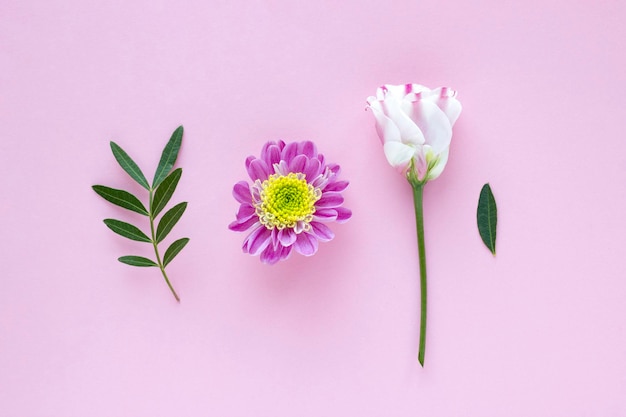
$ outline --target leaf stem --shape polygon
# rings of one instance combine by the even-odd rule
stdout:
[[[177,302],[180,302],[180,299],[172,285],[165,271],[162,260],[159,253],[157,243],[154,224],[155,217],[153,213],[153,197],[154,191],[151,186],[149,193],[149,212],[151,235],[151,240],[155,253],[158,266],[161,271],[164,278],[167,284],[175,298]]]
[[[418,247],[420,270],[421,313],[420,322],[420,334],[418,358],[419,363],[423,367],[424,363],[426,336],[427,310],[427,280],[426,265],[425,244],[424,231],[423,208],[423,189],[426,182],[410,181],[413,191],[415,211]]]

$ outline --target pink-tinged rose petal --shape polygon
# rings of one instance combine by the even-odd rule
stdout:
[[[343,203],[344,199],[341,194],[337,193],[330,192],[328,193],[324,193],[320,199],[315,204],[316,208],[333,208],[339,206]]]
[[[335,220],[339,223],[341,223],[345,222],[351,218],[352,214],[351,210],[348,209],[343,207],[337,207],[335,209],[337,213],[337,220]]]
[[[244,221],[235,221],[230,223],[228,227],[229,227],[229,229],[234,231],[241,232],[245,231],[256,225],[261,225],[261,224],[256,217],[252,217]],[[243,246],[246,246],[245,242]]]
[[[383,150],[388,162],[390,165],[396,168],[405,168],[416,153],[416,148],[412,145],[408,145],[398,142],[388,142],[384,144]]]
[[[316,210],[316,211],[313,217],[316,221],[320,221],[327,222],[334,221],[337,219],[338,215],[336,209],[332,208],[328,209],[322,209]]]
[[[316,156],[317,152],[316,148],[314,143],[310,141],[305,141],[298,144],[298,153],[302,154],[308,157],[308,158],[312,158]]]
[[[289,228],[284,228],[278,232],[278,239],[280,243],[281,244],[286,247],[289,246],[293,245],[296,240],[297,236],[293,229]]]
[[[411,117],[420,128],[423,133],[426,140],[425,144],[430,145],[434,153],[438,154],[448,147],[450,143],[452,135],[452,127],[445,113],[433,102],[426,100],[422,100],[414,103]]]
[[[308,181],[309,181],[316,178],[320,173],[321,165],[318,159],[316,158],[312,158],[307,161],[305,169],[303,171],[307,180]]]
[[[453,126],[461,113],[462,107],[460,103],[456,98],[456,91],[446,87],[441,87],[433,90],[432,91],[433,94],[432,99],[438,106],[446,115],[450,122],[451,126]]]
[[[297,154],[297,149],[298,145],[295,141],[291,143],[287,144],[281,153],[281,159],[285,161],[286,161],[289,165],[292,160]]]
[[[258,179],[262,181],[266,180],[270,174],[270,169],[267,164],[263,160],[259,159],[255,159],[250,162],[250,164],[248,168],[248,172],[250,177],[253,181]]]
[[[402,107],[402,100],[386,100],[383,104],[383,109],[385,110],[385,114],[391,119],[398,129],[400,131],[401,141],[406,144],[412,144],[419,145],[424,143],[425,139],[423,134],[419,127],[416,124],[409,116]],[[410,112],[411,110],[411,106],[409,102],[406,102],[406,110]]]
[[[236,200],[240,203],[250,203],[252,198],[248,182],[240,181],[234,185],[233,190],[233,195]]]
[[[289,164],[289,171],[292,172],[297,173],[303,173],[307,164],[307,157],[303,155],[297,155],[297,156],[293,158]]]
[[[333,239],[335,235],[329,227],[322,223],[316,222],[311,222],[311,233],[314,234],[317,239],[321,241],[329,241]]]
[[[382,143],[385,143],[390,141],[401,142],[402,137],[401,136],[400,131],[393,121],[389,117],[385,115],[381,105],[379,101],[375,101],[370,103],[370,107],[374,116],[376,120],[376,129],[379,137]]]
[[[258,255],[262,251],[270,244],[271,240],[271,230],[267,229],[264,225],[260,225],[247,237],[245,243],[247,248],[247,252],[252,255]]]
[[[297,239],[294,245],[295,250],[299,253],[305,256],[310,256],[314,255],[317,251],[318,247],[318,242],[316,238],[308,233],[301,233],[297,235]]]
[[[349,184],[349,181],[336,181],[329,184],[325,187],[325,191],[329,192],[330,191],[337,192],[341,192],[345,190]]]

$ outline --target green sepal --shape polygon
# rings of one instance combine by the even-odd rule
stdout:
[[[123,208],[148,216],[149,213],[139,199],[130,193],[126,191],[112,188],[100,185],[95,185],[91,187],[96,193],[108,201]]]
[[[182,202],[173,207],[165,213],[159,222],[157,229],[156,236],[156,242],[159,243],[163,240],[172,229],[178,221],[184,212],[187,206],[187,202]]]
[[[174,165],[178,155],[181,146],[183,133],[183,126],[179,126],[173,133],[170,139],[163,150],[152,184],[152,188],[156,189],[167,176]]]
[[[163,181],[158,187],[154,194],[152,206],[152,214],[155,218],[167,204],[171,198],[176,188],[182,174],[182,168],[178,168],[170,173]]]
[[[487,182],[481,189],[477,211],[477,222],[479,233],[484,243],[495,257],[496,251],[496,238],[497,216],[497,208],[494,196],[489,184]]]
[[[115,142],[111,141],[110,144],[111,149],[115,158],[122,168],[136,181],[143,187],[149,190],[150,188],[149,184],[146,178],[139,167],[125,151],[118,145]]]
[[[133,266],[142,267],[155,267],[159,265],[150,259],[144,257],[136,256],[124,256],[119,258],[118,257],[118,261],[125,264]]]
[[[166,251],[164,255],[163,262],[163,266],[166,267],[175,257],[186,245],[190,239],[188,238],[182,238],[172,243]]]
[[[104,222],[112,231],[122,236],[132,240],[143,242],[151,242],[151,239],[147,236],[138,228],[128,223],[119,220],[113,219],[105,219]]]

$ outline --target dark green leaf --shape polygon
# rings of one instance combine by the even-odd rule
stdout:
[[[144,234],[141,230],[134,226],[125,222],[113,219],[105,219],[104,222],[111,230],[120,235],[135,241],[147,242],[151,242],[150,238]]]
[[[189,241],[189,238],[182,238],[172,243],[166,251],[164,255],[163,262],[164,267],[168,265],[174,258],[186,245]]]
[[[140,169],[137,165],[124,150],[115,143],[111,141],[110,144],[114,156],[122,168],[136,181],[145,188],[149,190],[149,183]]]
[[[174,192],[178,183],[182,173],[182,169],[178,168],[168,175],[159,186],[156,191],[153,198],[153,202],[152,206],[153,216],[156,217],[166,205],[168,203]]]
[[[483,186],[480,194],[477,212],[477,222],[480,235],[484,243],[495,256],[496,252],[496,237],[497,215],[497,209],[495,199],[488,183]]]
[[[94,185],[93,188],[95,192],[108,201],[114,204],[132,211],[148,216],[149,214],[141,202],[133,195],[126,191],[112,188],[100,185]]]
[[[182,202],[173,207],[165,213],[159,222],[157,229],[156,238],[157,243],[160,243],[167,235],[172,229],[178,221],[184,212],[188,203]]]
[[[136,256],[124,256],[119,258],[118,257],[118,261],[132,266],[145,267],[150,267],[159,266],[155,262],[150,259],[144,257]]]
[[[161,158],[154,177],[152,187],[155,188],[165,179],[174,165],[178,155],[182,141],[183,131],[183,126],[179,126],[173,133],[162,153]]]

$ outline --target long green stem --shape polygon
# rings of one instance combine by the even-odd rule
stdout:
[[[424,366],[425,347],[426,339],[427,309],[427,282],[426,263],[423,214],[423,188],[425,183],[411,182],[413,191],[417,233],[418,250],[419,256],[420,274],[421,307],[420,330],[420,334],[418,360],[422,367]]]
[[[158,249],[156,238],[154,223],[155,217],[153,214],[153,191],[154,190],[150,189],[149,202],[150,219],[151,239],[155,253],[156,257],[157,263],[167,284],[174,296],[177,302],[180,302],[180,299],[172,285],[165,271]]]

